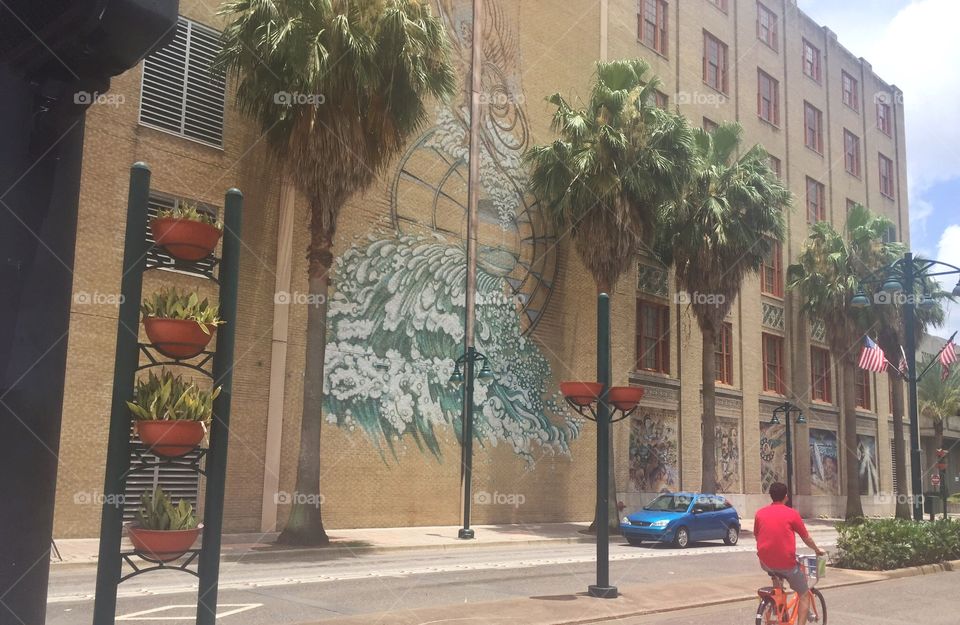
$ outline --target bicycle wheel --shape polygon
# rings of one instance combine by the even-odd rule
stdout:
[[[818,625],[826,625],[827,621],[827,610],[824,596],[822,594],[818,589],[812,588],[810,592],[813,594],[813,600],[811,606],[817,619],[812,621],[807,621],[808,623],[812,622]]]
[[[756,616],[755,625],[776,625],[778,622],[778,616],[775,602],[769,598],[765,598],[760,601],[757,609]]]

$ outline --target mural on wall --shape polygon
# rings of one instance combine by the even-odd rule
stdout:
[[[716,453],[716,475],[718,492],[728,493],[740,491],[740,460],[739,427],[737,421],[722,418],[717,420],[715,445]]]
[[[465,251],[469,110],[466,95],[437,111],[435,124],[407,149],[394,173],[389,206],[390,229],[380,229],[355,243],[335,261],[336,291],[329,303],[330,334],[326,360],[326,405],[328,422],[366,434],[380,450],[398,458],[410,440],[439,459],[444,431],[460,436],[461,392],[447,383],[456,357],[462,353],[466,266]],[[484,38],[483,101],[481,125],[476,348],[488,357],[497,377],[492,383],[475,385],[475,437],[483,445],[506,445],[532,465],[538,453],[569,453],[569,442],[579,434],[582,419],[569,410],[558,391],[548,361],[532,335],[549,302],[557,271],[556,238],[534,199],[525,193],[526,177],[521,158],[530,141],[519,71],[519,43],[513,28],[517,17],[506,15],[498,2],[487,0]],[[461,76],[468,73],[472,15],[469,2],[444,0],[440,5],[461,61]]]
[[[785,427],[782,423],[778,424],[772,424],[768,422],[760,422],[760,451],[761,485],[762,492],[766,493],[774,482],[786,482],[786,460]]]
[[[839,470],[837,439],[836,431],[814,428],[810,428],[809,433],[810,458],[811,462],[811,495],[839,495]]]
[[[671,491],[679,487],[678,443],[677,439],[676,416],[661,412],[648,412],[638,417],[631,419],[629,449],[629,477],[632,490],[640,492],[659,492],[665,489]]]
[[[862,495],[875,495],[879,493],[879,477],[877,457],[876,437],[868,435],[857,434],[857,452],[860,493]]]

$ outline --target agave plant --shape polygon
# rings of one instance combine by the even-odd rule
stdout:
[[[196,292],[190,292],[182,291],[174,287],[164,287],[143,300],[141,310],[143,317],[190,320],[196,321],[205,333],[209,334],[208,325],[219,325],[224,323],[218,316],[218,304],[209,302],[207,298],[200,300]]]
[[[135,516],[136,523],[140,528],[149,530],[170,531],[188,530],[197,528],[199,523],[194,513],[193,505],[182,498],[176,506],[169,497],[159,486],[153,492],[144,492],[141,496],[141,502]]]
[[[219,395],[221,388],[217,387],[211,391],[203,390],[191,381],[186,381],[179,375],[175,376],[165,369],[159,377],[151,371],[147,377],[138,380],[134,389],[133,401],[127,402],[128,408],[137,420],[193,421],[208,423],[211,419],[214,399]]]
[[[158,218],[170,218],[194,221],[211,225],[219,230],[223,230],[223,224],[218,220],[216,216],[208,211],[200,209],[198,204],[187,202],[178,202],[174,208],[160,210],[158,214]]]

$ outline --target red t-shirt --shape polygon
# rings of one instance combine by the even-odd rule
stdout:
[[[754,533],[757,545],[757,554],[762,564],[771,569],[793,569],[796,565],[796,544],[794,533],[803,538],[809,535],[801,517],[797,511],[781,503],[777,502],[760,509],[756,513],[754,523]]]

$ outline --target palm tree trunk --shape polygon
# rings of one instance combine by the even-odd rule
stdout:
[[[702,478],[701,493],[717,493],[716,428],[717,420],[716,416],[715,343],[715,333],[713,329],[701,328],[702,332],[702,399],[703,403],[702,422]]]
[[[296,485],[291,512],[284,529],[278,538],[278,543],[309,546],[325,546],[330,542],[323,526],[321,514],[320,473],[320,446],[322,421],[324,369],[327,327],[327,300],[329,285],[329,274],[332,264],[332,233],[322,232],[320,228],[313,228],[309,252],[307,337],[303,387],[303,405]]]
[[[842,359],[843,367],[842,375],[843,381],[842,406],[843,440],[846,453],[846,459],[844,466],[846,497],[846,509],[845,518],[849,521],[863,518],[864,514],[860,497],[859,466],[856,456],[857,445],[856,398],[855,376],[856,366],[853,360],[847,356]]]
[[[912,520],[912,512],[910,504],[906,496],[908,492],[906,471],[905,448],[905,442],[903,430],[904,410],[904,392],[903,381],[899,374],[888,371],[888,381],[892,388],[892,405],[894,444],[894,461],[896,506],[895,513],[896,518],[906,520]]]

